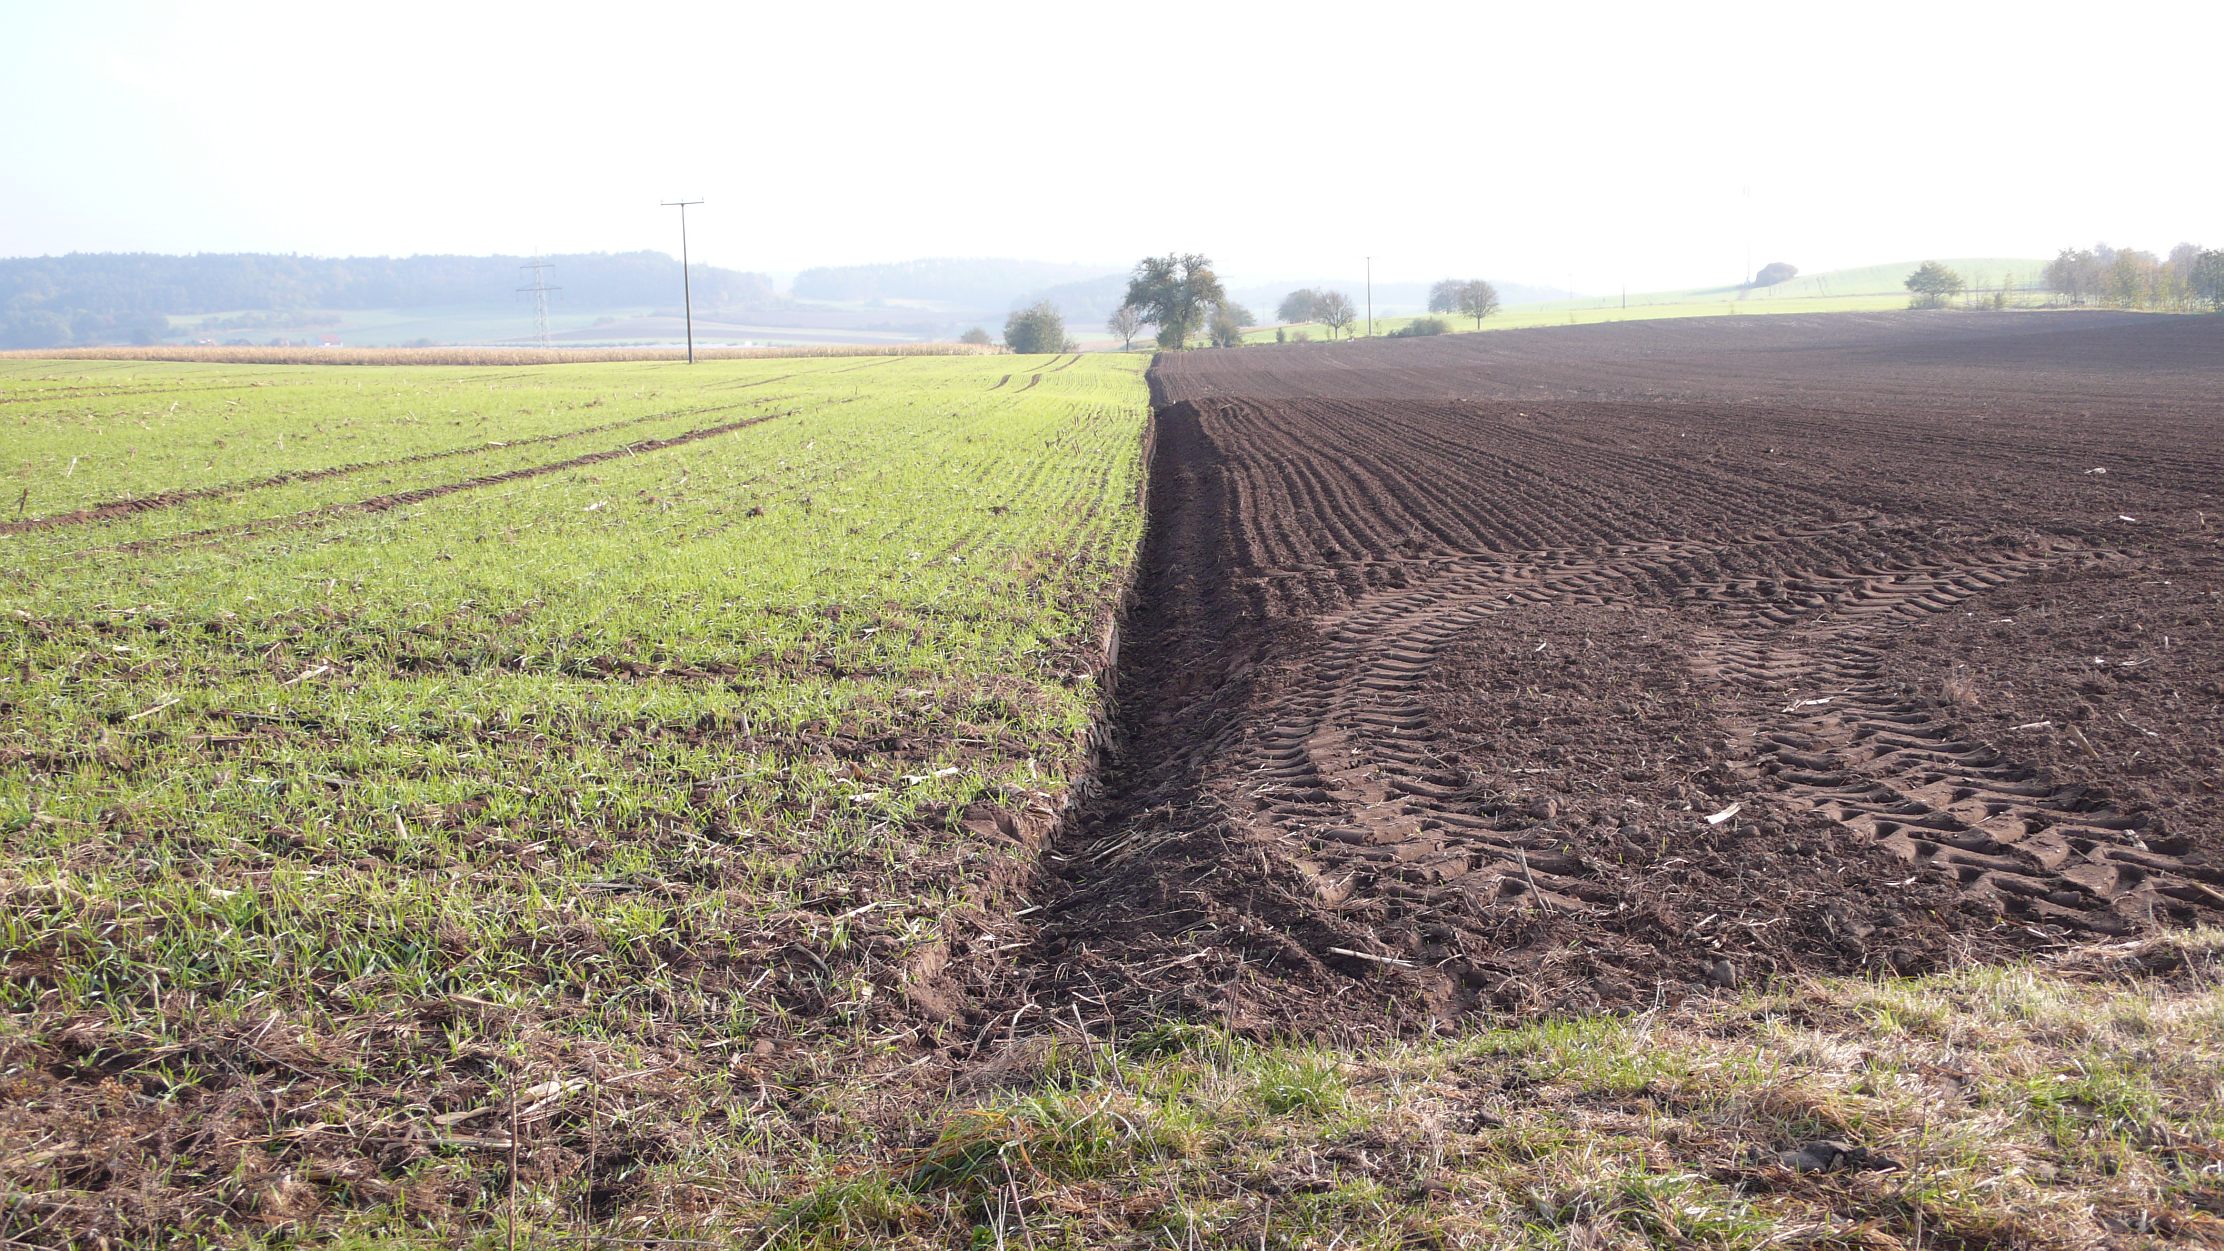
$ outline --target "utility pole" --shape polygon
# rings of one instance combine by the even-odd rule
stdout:
[[[692,336],[691,285],[688,269],[688,257],[685,207],[704,203],[699,199],[692,201],[661,202],[662,206],[676,207],[680,209],[682,237],[683,307],[686,323],[687,349],[687,363],[695,363]]]
[[[545,350],[551,347],[548,319],[548,293],[562,289],[546,285],[544,271],[554,267],[551,263],[537,257],[535,261],[519,267],[533,272],[533,286],[517,288],[520,293],[530,292],[534,295],[536,336],[540,346]]]
[[[1743,190],[1745,213],[1745,284],[1750,289],[1754,275],[1752,264],[1752,237],[1753,225],[1752,192],[1750,185],[1745,185]]]
[[[1371,256],[1367,256],[1366,261],[1366,296],[1368,336],[1373,338],[1374,332],[1372,314],[1371,289]]]

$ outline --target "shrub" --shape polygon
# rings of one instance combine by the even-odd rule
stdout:
[[[1010,313],[1005,327],[1004,340],[1013,352],[1021,354],[1037,354],[1056,353],[1068,350],[1066,329],[1056,308],[1046,300],[1027,308]]]
[[[1449,330],[1449,325],[1444,319],[1437,317],[1419,317],[1391,334],[1387,337],[1425,337],[1446,334]]]

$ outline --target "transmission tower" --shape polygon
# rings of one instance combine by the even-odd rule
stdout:
[[[547,285],[545,271],[553,268],[553,263],[538,259],[519,268],[531,271],[533,286],[516,288],[519,293],[531,293],[534,298],[535,330],[538,343],[544,349],[551,347],[548,315],[549,311],[548,294],[562,289]]]

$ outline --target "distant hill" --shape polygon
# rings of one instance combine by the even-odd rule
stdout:
[[[1755,299],[1803,299],[1906,294],[1905,280],[1923,261],[1919,259],[1799,275],[1787,281],[1749,289],[1739,284],[1629,294],[1629,306],[1690,303],[1742,298]],[[2008,281],[2025,290],[2038,289],[2047,259],[2004,257],[1956,258],[1932,258],[1959,272],[1972,289],[1995,290]],[[1562,306],[1572,303],[1552,294],[1537,303]],[[1597,301],[1572,301],[1584,305]],[[1508,307],[1518,302],[1506,299]]]
[[[1019,303],[1028,305],[1046,299],[1056,307],[1071,329],[1084,337],[1101,332],[1103,325],[1124,301],[1129,283],[1129,273],[1120,272],[1040,289],[1022,297]]]
[[[0,260],[0,347],[29,348],[158,341],[173,334],[170,318],[198,318],[217,333],[285,325],[309,328],[333,310],[400,309],[431,311],[516,304],[516,288],[530,284],[523,256],[431,256],[327,258],[253,253],[176,255],[138,253],[86,254]],[[549,277],[566,306],[591,309],[678,305],[679,261],[661,252],[551,255]],[[767,308],[779,303],[773,285],[764,275],[697,265],[691,271],[698,310],[735,311]]]
[[[1105,276],[1106,266],[1005,259],[931,258],[891,263],[811,268],[798,274],[790,290],[797,299],[844,303],[917,302],[959,311],[1002,314],[1031,295],[1053,286]]]

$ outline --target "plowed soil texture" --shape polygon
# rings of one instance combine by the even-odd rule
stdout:
[[[2091,314],[1909,314],[1693,321],[1165,355],[1157,367],[1151,533],[1119,672],[1116,743],[1100,793],[1049,849],[1035,929],[1002,1003],[1097,1003],[1112,1019],[1202,1018],[1244,1028],[1412,1032],[1470,1017],[1638,1006],[1799,971],[1915,971],[2224,917],[2224,318]]]

